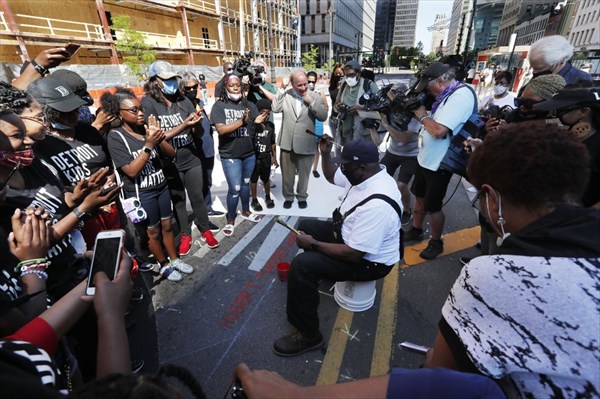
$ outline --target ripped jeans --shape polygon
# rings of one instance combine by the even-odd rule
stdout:
[[[223,170],[228,185],[227,200],[227,221],[235,221],[235,219],[239,200],[241,197],[242,209],[243,212],[249,211],[249,202],[250,192],[249,188],[250,178],[255,166],[256,159],[254,154],[244,158],[221,158]]]

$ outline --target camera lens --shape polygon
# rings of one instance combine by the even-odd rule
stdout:
[[[137,199],[133,199],[132,204],[132,205],[134,208],[138,208],[141,207],[141,202]]]

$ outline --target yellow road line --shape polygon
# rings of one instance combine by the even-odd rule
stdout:
[[[324,358],[316,384],[317,385],[325,385],[337,383],[340,369],[348,338],[348,334],[342,331],[347,331],[351,326],[353,317],[353,313],[340,307],[337,315],[325,357]]]
[[[384,280],[380,304],[370,376],[385,375],[389,370],[390,359],[393,352],[392,343],[395,331],[397,303],[399,284],[399,268],[395,267]],[[340,332],[351,327],[353,313],[341,308],[339,308],[327,351],[317,381],[317,385],[332,384],[336,383],[339,377],[339,373],[349,335]],[[476,226],[444,235],[444,251],[440,257],[460,251],[475,245],[480,236],[480,227]],[[427,246],[428,241],[424,241],[418,244],[405,247],[404,263],[400,268],[407,268],[427,261],[419,257],[419,253]]]

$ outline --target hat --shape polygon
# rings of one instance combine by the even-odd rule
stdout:
[[[259,111],[263,109],[267,109],[271,110],[272,102],[269,100],[265,98],[261,98],[263,99],[258,100],[256,104],[256,106]]]
[[[352,60],[348,62],[347,62],[344,67],[346,69],[352,69],[356,71],[360,71],[362,67],[361,66],[357,61],[353,60]]]
[[[419,82],[415,89],[415,92],[420,92],[424,90],[430,82],[441,76],[445,73],[450,69],[450,65],[439,62],[433,62],[421,74]]]
[[[89,106],[93,105],[94,101],[91,96],[87,90],[87,84],[81,76],[75,72],[65,69],[60,69],[53,72],[50,76],[53,78],[58,80],[63,83],[74,93],[80,96],[86,103]]]
[[[41,104],[49,106],[61,112],[70,112],[86,104],[82,98],[72,92],[67,86],[67,85],[58,80],[51,77],[47,77],[33,81],[29,86],[27,90],[32,97]]]
[[[180,77],[176,72],[172,64],[165,61],[156,61],[150,65],[148,73],[148,77],[151,78],[156,76],[161,79],[166,80],[170,79],[174,77]]]
[[[533,94],[542,98],[545,100],[548,100],[560,90],[566,86],[566,82],[562,76],[555,74],[548,74],[546,75],[542,75],[532,79],[525,87],[525,90],[530,90]]]
[[[532,107],[536,110],[548,111],[561,109],[579,105],[579,104],[600,103],[600,88],[573,88],[569,89],[564,89],[560,90],[549,99],[545,101],[536,104]]]
[[[371,141],[363,139],[353,140],[348,142],[344,145],[340,156],[333,159],[333,162],[340,164],[344,164],[356,161],[358,161],[364,164],[375,163],[379,163],[379,153],[377,147]]]

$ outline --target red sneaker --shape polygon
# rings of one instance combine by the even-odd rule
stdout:
[[[215,248],[219,246],[219,243],[215,238],[210,230],[206,230],[205,232],[201,233],[201,240],[206,243],[209,248],[211,249]]]
[[[192,242],[192,237],[186,234],[183,234],[182,233],[178,251],[179,256],[184,256],[190,253]]]

